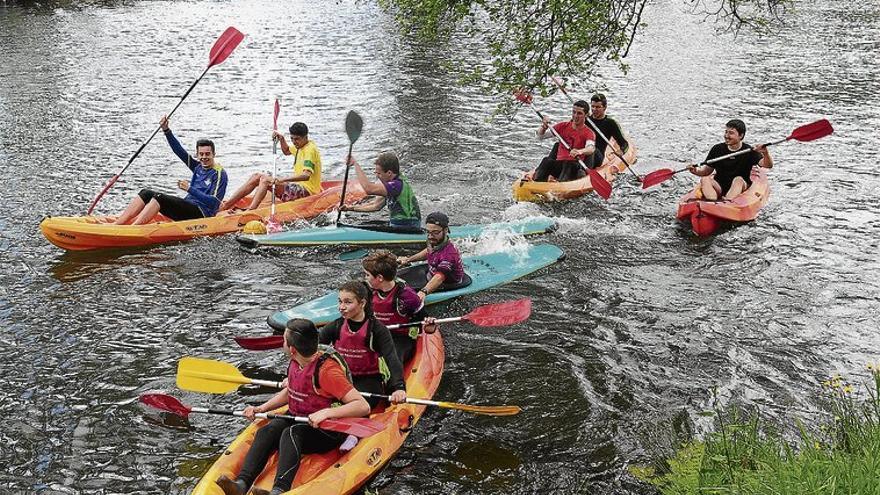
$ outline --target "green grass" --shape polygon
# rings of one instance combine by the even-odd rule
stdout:
[[[674,456],[657,467],[632,467],[630,473],[653,485],[664,495],[717,494],[763,494],[786,495],[829,494],[880,494],[880,371],[874,366],[868,366],[873,380],[866,386],[866,393],[857,397],[852,386],[846,384],[838,375],[823,384],[831,419],[823,422],[813,434],[797,420],[791,424],[800,432],[795,442],[789,443],[769,425],[762,422],[758,412],[746,414],[734,407],[726,412],[716,408],[717,429],[702,440],[690,441],[679,447]]]

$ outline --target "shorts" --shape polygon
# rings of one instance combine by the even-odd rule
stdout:
[[[301,185],[296,183],[286,183],[279,197],[282,201],[289,201],[306,197],[310,195],[310,192]]]

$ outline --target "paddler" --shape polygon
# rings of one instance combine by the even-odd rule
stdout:
[[[694,164],[689,165],[688,169],[693,174],[701,177],[699,190],[704,200],[715,201],[719,199],[730,200],[735,198],[748,189],[751,185],[751,170],[755,165],[769,169],[773,167],[773,161],[767,148],[763,145],[752,146],[743,142],[746,131],[746,126],[742,120],[734,119],[726,123],[724,135],[724,142],[717,144],[711,148],[707,156],[706,161],[748,148],[753,151],[725,159],[699,168]]]
[[[598,129],[606,137],[610,140],[614,139],[618,152],[622,155],[627,151],[629,144],[624,136],[621,128],[617,121],[606,114],[607,106],[607,99],[605,95],[601,93],[596,93],[590,99],[590,105],[591,113],[588,125],[595,130]],[[591,169],[601,166],[604,160],[606,149],[609,143],[600,137],[595,141],[595,152],[591,155],[592,161]]]
[[[425,321],[421,330],[427,333],[434,333],[439,327],[427,313],[424,307],[424,303],[415,290],[397,277],[398,261],[392,253],[386,250],[378,250],[370,253],[362,263],[366,281],[372,291],[371,304],[374,316],[384,325],[404,324],[414,321]],[[403,327],[390,330],[398,357],[402,364],[406,363],[415,355],[416,343],[420,327]]]
[[[130,224],[137,225],[148,223],[159,213],[175,221],[187,220],[214,216],[218,210],[226,191],[227,183],[227,175],[220,164],[215,162],[215,147],[213,141],[206,139],[199,139],[196,143],[197,158],[190,156],[170,130],[167,115],[160,118],[160,126],[172,151],[192,172],[191,180],[178,180],[178,187],[187,193],[185,198],[157,192],[150,189],[142,189],[113,223],[119,225]]]
[[[256,413],[270,412],[284,405],[288,406],[290,415],[308,416],[309,424],[300,423],[285,419],[274,419],[258,430],[236,478],[231,479],[224,475],[215,480],[226,495],[244,495],[262,471],[273,452],[278,451],[278,461],[276,475],[271,493],[255,487],[251,492],[255,495],[277,495],[290,490],[299,467],[302,455],[327,452],[340,446],[347,435],[315,428],[325,419],[368,416],[371,407],[354,387],[341,357],[333,351],[318,351],[318,332],[311,320],[293,319],[287,323],[284,335],[283,348],[290,358],[286,388],[259,406],[248,406],[243,414],[253,422]]]
[[[378,182],[371,182],[359,164],[351,156],[349,163],[354,166],[359,184],[367,194],[377,196],[372,200],[361,204],[342,207],[346,211],[367,212],[377,211],[387,204],[390,215],[389,226],[394,227],[419,227],[421,223],[421,215],[417,199],[408,181],[400,173],[399,159],[394,152],[381,152],[375,162],[375,172]]]
[[[305,123],[296,122],[289,127],[290,138],[294,146],[293,152],[282,134],[277,131],[273,131],[273,138],[278,140],[283,154],[288,156],[294,153],[294,163],[292,175],[284,177],[276,177],[263,173],[255,173],[220,207],[221,211],[232,208],[237,202],[253,191],[253,198],[247,210],[257,209],[270,189],[274,190],[275,196],[282,202],[303,198],[321,192],[321,157],[317,145],[308,136],[308,128]]]
[[[586,101],[578,100],[573,103],[571,120],[553,125],[553,129],[566,142],[571,151],[561,144],[556,149],[556,155],[545,157],[535,171],[531,179],[538,182],[553,181],[571,181],[583,176],[584,172],[577,161],[578,157],[589,166],[593,163],[591,157],[595,150],[595,134],[585,123],[586,116],[590,109]],[[550,121],[546,116],[537,131],[537,136],[541,139],[556,138],[554,132],[547,132],[550,128]]]
[[[426,219],[427,248],[411,256],[397,258],[401,266],[417,261],[427,260],[428,269],[426,285],[418,291],[418,295],[423,301],[427,295],[445,286],[453,286],[464,282],[465,274],[460,254],[458,250],[449,238],[449,220],[447,215],[441,212],[432,212]]]

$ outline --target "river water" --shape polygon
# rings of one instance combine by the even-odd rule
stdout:
[[[875,2],[808,1],[770,36],[721,35],[675,0],[657,3],[647,14],[648,25],[631,50],[629,73],[605,70],[609,109],[640,147],[639,173],[701,158],[734,116],[746,120],[750,143],[780,139],[799,125],[825,116],[835,125],[835,135],[813,143],[775,146],[771,201],[755,221],[701,241],[673,220],[676,199],[691,187],[693,177],[682,177],[646,192],[624,177],[607,204],[594,197],[553,206],[512,204],[510,182],[547,152],[532,136],[536,122],[529,112],[487,122],[497,101],[457,85],[441,64],[446,53],[478,49],[458,41],[426,48],[396,35],[393,23],[370,2],[339,1],[319,8],[305,2],[232,2],[91,2],[78,5],[0,3],[0,167],[3,207],[0,213],[0,370],[5,382],[0,393],[0,487],[4,493],[186,493],[244,424],[223,418],[195,416],[188,425],[168,426],[136,403],[140,392],[167,390],[191,404],[231,407],[256,398],[241,393],[210,397],[174,390],[176,361],[188,355],[227,360],[246,370],[280,369],[280,355],[238,350],[231,336],[263,333],[267,314],[314,297],[358,274],[358,263],[339,261],[338,251],[306,250],[254,254],[240,250],[231,237],[125,251],[65,254],[42,238],[36,226],[44,215],[81,215],[101,184],[116,172],[206,65],[208,48],[228,24],[248,35],[230,59],[211,70],[171,121],[186,146],[205,135],[214,138],[232,186],[272,164],[269,137],[272,99],[282,96],[281,124],[306,121],[324,156],[326,176],[339,175],[347,141],[341,126],[347,110],[358,109],[367,124],[354,154],[365,159],[384,149],[398,149],[426,212],[443,208],[457,224],[544,215],[560,218],[560,230],[544,239],[565,248],[568,259],[525,280],[436,308],[439,315],[456,315],[480,304],[528,295],[535,300],[531,321],[509,328],[446,327],[447,364],[438,397],[453,401],[524,406],[520,416],[492,419],[439,410],[428,412],[400,454],[369,486],[378,493],[649,493],[625,469],[658,457],[669,439],[712,427],[699,413],[711,407],[713,387],[721,404],[759,406],[772,420],[796,415],[809,423],[818,419],[818,384],[835,371],[858,382],[868,361],[876,359],[880,289],[878,164],[880,8]],[[142,186],[172,191],[177,178],[189,176],[158,137],[98,207],[101,212],[119,211]],[[463,246],[468,253],[509,248],[509,240],[486,239]],[[565,119],[569,106],[561,96],[538,101],[551,115]]]

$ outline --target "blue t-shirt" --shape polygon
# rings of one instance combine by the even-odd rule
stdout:
[[[228,179],[225,170],[217,163],[211,168],[205,168],[199,160],[189,155],[169,129],[165,134],[167,140],[172,150],[187,166],[192,172],[188,194],[184,200],[197,206],[202,212],[205,217],[215,216],[225,195]]]

